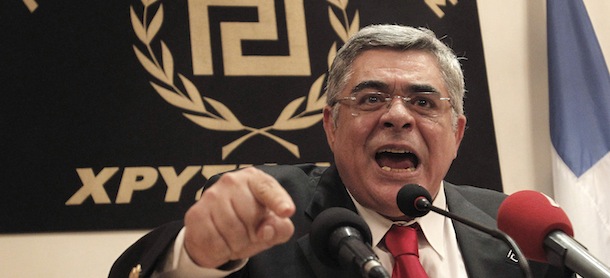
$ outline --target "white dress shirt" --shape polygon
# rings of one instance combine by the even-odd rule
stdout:
[[[454,228],[450,219],[438,214],[432,212],[420,218],[407,222],[394,222],[382,216],[374,211],[364,207],[354,200],[354,203],[359,213],[370,227],[372,235],[372,243],[373,249],[379,258],[382,264],[388,271],[388,273],[392,273],[394,259],[385,246],[383,239],[393,224],[405,225],[409,225],[417,222],[422,229],[418,236],[419,259],[424,269],[430,278],[437,277],[454,277],[456,278],[467,277],[465,266],[458,245]],[[440,189],[432,204],[442,209],[447,209],[446,199],[442,183]]]

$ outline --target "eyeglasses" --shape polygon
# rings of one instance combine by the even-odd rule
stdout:
[[[419,92],[411,94],[407,96],[393,95],[387,93],[377,92],[360,92],[346,97],[338,98],[334,103],[347,102],[349,106],[356,110],[355,112],[368,112],[380,110],[383,107],[389,108],[393,99],[397,98],[402,100],[409,110],[413,111],[420,115],[428,117],[435,117],[442,114],[447,106],[443,106],[443,101],[450,101],[450,97],[441,97],[439,93],[433,92]],[[354,117],[359,113],[353,113]]]

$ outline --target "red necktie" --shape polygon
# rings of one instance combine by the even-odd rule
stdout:
[[[417,229],[410,226],[403,226],[393,225],[387,233],[385,237],[385,243],[387,248],[393,256],[395,260],[392,275],[393,278],[426,278],[428,277],[419,260],[417,237]]]

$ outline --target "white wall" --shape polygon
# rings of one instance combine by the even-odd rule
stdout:
[[[508,194],[523,189],[535,189],[552,195],[548,117],[546,53],[546,29],[545,0],[480,0],[478,1],[496,131],[504,186]],[[105,277],[112,263],[124,249],[142,235],[144,231],[123,232],[69,233],[14,235],[0,235],[0,277]],[[610,53],[610,32],[601,30],[610,30],[610,0],[585,0],[608,64]]]

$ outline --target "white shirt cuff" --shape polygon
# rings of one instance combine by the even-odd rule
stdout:
[[[242,260],[232,268],[227,270],[223,270],[212,268],[206,268],[198,266],[189,256],[184,247],[184,238],[185,228],[183,227],[176,238],[173,247],[169,249],[163,269],[159,272],[156,272],[153,277],[165,278],[166,277],[194,277],[217,278],[225,277],[243,268],[249,260],[245,259]]]

